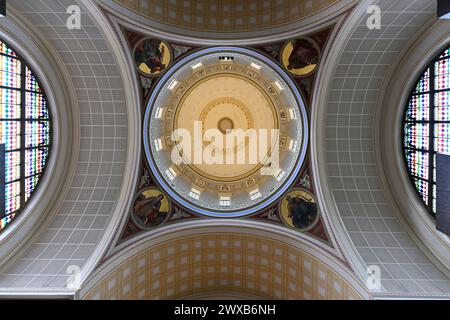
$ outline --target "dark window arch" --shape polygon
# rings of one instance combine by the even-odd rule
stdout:
[[[2,167],[0,171],[2,176],[0,180],[1,195],[0,200],[0,231],[4,230],[11,222],[24,208],[26,204],[36,190],[48,161],[51,144],[51,117],[46,98],[39,81],[31,69],[13,48],[0,39],[0,155]]]
[[[404,121],[403,130],[404,153],[407,167],[411,180],[425,205],[434,217],[436,212],[436,154],[450,154],[450,46],[448,46],[432,60],[414,87],[407,105]]]

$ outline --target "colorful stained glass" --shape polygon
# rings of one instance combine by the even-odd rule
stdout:
[[[428,159],[429,154],[427,152],[415,151],[411,151],[406,154],[408,166],[410,169],[411,175],[415,177],[420,178],[427,180],[428,179],[429,163],[428,164],[429,157]]]
[[[435,138],[434,141],[434,151],[435,151],[442,154],[446,154],[450,155],[450,139],[439,138]]]
[[[33,176],[28,178],[25,180],[25,199],[28,200],[35,189],[39,181],[39,177],[37,176]]]
[[[439,59],[446,58],[446,57],[450,57],[450,48],[446,49],[445,49],[443,53],[439,56]]]
[[[6,119],[2,119],[0,122],[0,133],[1,139],[0,143],[5,144],[6,146],[6,151],[9,151],[19,149],[21,146],[21,121],[6,121]]]
[[[409,107],[407,112],[407,116],[408,120],[412,120],[419,121],[429,120],[429,109],[430,105],[429,94],[426,94],[422,95],[417,95],[412,97],[410,101]]]
[[[27,177],[32,176],[38,174],[43,171],[46,161],[48,151],[45,147],[41,149],[37,149],[27,150],[25,153],[25,176]]]
[[[439,139],[449,139],[450,137],[450,124],[448,123],[436,123],[434,126],[434,136],[438,138]]]
[[[26,90],[34,92],[41,93],[42,91],[38,82],[36,78],[32,72],[27,66],[26,69]]]
[[[21,119],[21,110],[20,106],[21,102],[21,91],[11,89],[11,90],[6,89],[2,89],[0,92],[0,103],[1,107],[0,112],[0,119]]]
[[[24,207],[26,203],[36,189],[47,162],[51,140],[50,116],[45,97],[38,80],[30,68],[24,64],[23,60],[5,43],[0,40],[0,144],[5,144],[5,198],[0,200],[5,202],[5,211],[0,213],[0,230],[4,229],[17,215]]]
[[[21,61],[16,58],[5,56],[0,55],[0,82],[4,87],[20,89],[22,76],[21,75]]]
[[[447,74],[450,72],[449,67],[449,59],[444,59],[435,63],[435,75],[436,77]]]
[[[445,122],[450,121],[450,89],[449,91],[437,92],[435,95],[435,99],[434,103],[435,105],[434,112],[434,116],[436,121],[441,121]]]
[[[450,88],[450,73],[449,62],[450,58],[446,59],[436,62],[435,67],[435,89],[438,90],[442,90]]]
[[[425,124],[421,123],[408,123],[405,127],[405,146],[412,149],[429,150],[429,126],[426,122]]]
[[[50,132],[49,123],[46,121],[27,121],[25,130],[26,130],[25,148],[36,147],[41,147],[49,144],[50,135],[49,137]]]
[[[26,95],[25,110],[26,114],[25,117],[28,119],[43,119],[47,120],[49,117],[46,101],[43,95],[29,92],[27,92]]]
[[[11,56],[16,57],[16,54],[5,42],[1,41],[0,42],[0,52],[1,54]]]
[[[20,209],[20,196],[21,182],[20,181],[11,183],[5,185],[5,211],[8,212],[12,212],[16,211]]]
[[[5,160],[5,169],[6,173],[5,177],[6,183],[12,182],[16,180],[20,179],[21,161],[21,153],[22,152],[19,151],[15,152],[10,152],[6,153]]]
[[[430,69],[428,69],[422,77],[419,82],[416,86],[415,93],[420,93],[429,92],[430,90],[430,79],[429,74],[430,76]]]
[[[15,215],[13,214],[11,215],[9,215],[4,218],[0,220],[0,230],[2,230],[14,219]]]
[[[425,181],[417,179],[414,179],[416,187],[420,194],[422,198],[426,205],[428,205],[429,198],[428,195],[428,183]]]
[[[405,115],[404,128],[404,137],[405,157],[408,169],[415,186],[423,201],[430,211],[436,213],[436,187],[435,183],[436,179],[436,153],[450,154],[450,48],[446,48],[430,65],[421,77],[416,85],[409,101]],[[430,191],[429,185],[433,186]]]

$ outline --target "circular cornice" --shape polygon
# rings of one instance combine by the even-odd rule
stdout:
[[[355,28],[366,14],[368,5],[372,4],[374,0],[364,0],[341,22],[334,32],[334,42],[330,43],[321,65],[318,70],[316,82],[318,84],[315,88],[313,95],[311,121],[311,155],[312,173],[314,178],[317,201],[325,217],[325,222],[328,228],[333,231],[335,241],[334,242],[338,249],[349,262],[361,279],[366,279],[367,273],[365,264],[361,257],[356,250],[344,225],[330,188],[327,174],[326,157],[326,146],[325,139],[326,123],[325,119],[328,99],[328,93],[332,84],[330,75],[334,74],[343,51]]]
[[[167,71],[157,84],[148,102],[147,108],[144,120],[144,139],[145,151],[150,168],[159,185],[177,202],[187,209],[207,216],[216,217],[239,217],[249,215],[264,209],[271,203],[278,199],[284,194],[297,178],[306,155],[308,140],[308,119],[306,109],[301,96],[292,79],[277,65],[265,56],[249,49],[237,47],[213,47],[198,51],[178,62]],[[273,194],[269,194],[265,191],[261,190],[263,194],[263,201],[257,201],[251,206],[246,206],[233,211],[229,210],[222,212],[218,208],[213,209],[203,205],[194,204],[185,197],[180,194],[181,190],[175,191],[172,183],[163,177],[164,171],[170,167],[166,165],[167,168],[161,168],[162,163],[161,161],[157,164],[155,156],[158,152],[154,147],[153,138],[160,138],[155,136],[152,138],[151,132],[157,130],[157,125],[150,125],[155,117],[157,109],[163,106],[156,103],[161,95],[163,88],[176,82],[170,82],[176,72],[181,68],[202,57],[223,53],[231,53],[239,54],[254,59],[267,66],[270,70],[269,72],[277,75],[289,88],[289,95],[292,95],[299,110],[294,110],[295,113],[299,112],[302,128],[301,143],[295,164],[288,169],[287,175],[277,187]]]

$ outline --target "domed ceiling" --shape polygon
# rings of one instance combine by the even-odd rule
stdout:
[[[49,183],[47,195],[21,229],[0,242],[0,296],[4,298],[38,296],[68,298],[80,298],[79,283],[96,285],[99,278],[107,299],[120,291],[138,297],[177,296],[178,292],[207,288],[231,290],[250,288],[274,293],[276,298],[343,298],[349,290],[343,281],[349,279],[363,288],[367,282],[367,266],[379,265],[382,288],[366,292],[366,298],[429,297],[448,298],[450,288],[447,273],[442,273],[431,250],[426,250],[403,220],[394,195],[384,184],[386,172],[379,166],[378,147],[387,138],[376,135],[378,128],[374,115],[393,107],[379,109],[376,99],[383,98],[382,84],[393,83],[389,70],[397,70],[394,61],[412,63],[418,55],[411,40],[423,40],[423,30],[435,16],[435,0],[359,1],[355,11],[350,11],[349,1],[256,0],[226,1],[165,0],[115,1],[111,0],[77,1],[84,14],[82,32],[60,27],[67,18],[66,1],[42,0],[21,0],[10,3],[15,15],[2,19],[3,32],[30,56],[51,90],[47,91],[57,107],[60,152],[53,177],[68,177],[59,183]],[[283,152],[302,164],[299,173],[285,166],[286,177],[298,176],[296,181],[273,181],[276,190],[289,186],[279,198],[260,210],[239,219],[212,219],[183,205],[187,198],[195,208],[227,214],[235,213],[239,198],[217,192],[212,202],[205,201],[206,187],[196,198],[189,195],[196,180],[190,180],[189,189],[173,191],[180,199],[170,196],[172,172],[159,167],[152,171],[149,164],[166,155],[164,131],[188,126],[191,118],[200,119],[206,128],[214,128],[226,135],[228,129],[252,127],[279,128],[299,141],[298,150]],[[172,91],[171,99],[188,79],[193,79],[185,100],[172,104],[182,116],[166,118],[172,100],[164,98],[163,89]],[[383,32],[367,29],[367,7],[371,3],[383,7]],[[250,171],[235,172],[215,166],[205,168],[194,164],[193,168],[221,179],[231,179]],[[260,198],[247,189],[245,211],[265,203],[264,189],[267,184],[259,180]],[[268,86],[260,92],[260,81],[267,81],[278,94],[284,105],[272,113],[274,101]],[[306,108],[311,132],[303,162],[300,151],[309,127],[303,123],[302,103]],[[297,109],[296,122],[287,111],[287,122],[299,123],[298,130],[283,123],[282,110]],[[221,74],[195,79],[192,75],[226,65]],[[228,45],[247,50],[230,53],[221,46],[220,52],[205,52],[218,45]],[[229,68],[230,64],[250,72],[238,77]],[[141,137],[145,138],[152,152],[142,153]],[[251,99],[257,101],[262,111],[256,112]],[[260,75],[259,81],[251,78],[252,71]],[[415,54],[404,60],[403,52]],[[366,67],[372,76],[367,83]],[[302,99],[295,98],[295,91],[300,92]],[[148,102],[153,92],[155,104]],[[228,209],[215,210],[214,204]],[[426,45],[420,42],[420,50],[426,50]],[[159,97],[162,108],[156,108]]]
[[[159,22],[183,28],[206,31],[225,32],[248,31],[275,27],[291,23],[312,15],[338,2],[338,0],[198,0],[194,1],[182,0],[169,0],[165,1],[145,0],[113,0],[116,2],[139,14]]]
[[[201,213],[214,216],[240,216],[256,212],[278,198],[295,180],[306,153],[307,141],[307,119],[305,106],[293,82],[282,69],[265,56],[248,49],[233,47],[216,47],[203,50],[181,60],[167,72],[158,84],[149,100],[145,120],[144,137],[146,144],[146,154],[153,173],[166,192],[186,207]]]
[[[309,113],[314,81],[331,28],[315,32],[303,37],[262,46],[214,46],[190,45],[160,38],[122,26],[123,34],[127,40],[131,56],[134,60],[142,96],[142,116],[143,152],[141,160],[141,173],[126,224],[117,239],[120,246],[133,241],[149,232],[153,234],[165,226],[216,218],[240,218],[285,226],[295,232],[310,235],[318,245],[332,248],[331,241],[315,197],[308,152],[309,146]]]

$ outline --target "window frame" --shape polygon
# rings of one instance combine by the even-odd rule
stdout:
[[[436,90],[435,82],[436,74],[436,63],[445,60],[450,60],[450,56],[441,58],[445,51],[450,50],[450,43],[446,43],[433,57],[421,71],[419,75],[416,79],[410,92],[404,109],[401,130],[402,152],[404,164],[407,172],[408,177],[417,195],[431,217],[435,220],[436,214],[433,209],[433,201],[435,198],[434,188],[435,184],[435,158],[438,153],[435,149],[435,125],[441,123],[446,123],[450,124],[450,120],[446,121],[439,121],[435,120],[435,94],[442,92],[450,92],[450,88],[440,90]],[[428,150],[406,147],[406,124],[429,124]],[[407,150],[428,153],[428,180],[413,175],[410,169],[407,158]],[[407,121],[407,115],[410,108],[410,104],[413,97],[423,95],[429,95],[429,120],[425,121],[423,120]],[[430,87],[428,91],[420,92],[415,92],[420,81],[428,70],[430,70],[429,77],[429,83]],[[428,183],[428,204],[425,203],[423,195],[419,191],[416,185],[416,179]]]
[[[20,123],[20,148],[11,150],[5,150],[5,155],[12,152],[20,152],[20,177],[15,180],[7,182],[5,176],[5,191],[8,184],[20,182],[20,208],[10,213],[6,213],[6,206],[2,219],[13,216],[10,222],[7,223],[4,228],[0,229],[0,233],[3,233],[17,218],[25,209],[27,205],[33,198],[41,183],[46,172],[51,159],[54,136],[53,137],[54,129],[52,110],[51,105],[42,83],[33,68],[22,56],[16,48],[0,36],[0,42],[6,45],[16,55],[14,56],[0,52],[0,56],[15,59],[20,62],[20,88],[9,87],[0,85],[0,90],[14,90],[20,93],[20,118],[15,118],[9,119],[0,117],[0,121],[11,121]],[[49,130],[49,143],[45,145],[39,146],[26,147],[26,135],[27,137],[26,123],[43,121],[47,122]],[[26,118],[26,93],[42,95],[48,116],[46,119],[40,119]],[[26,151],[42,149],[41,148],[47,149],[46,154],[46,159],[42,171],[27,177],[25,170],[26,158]],[[26,86],[27,76],[27,68],[42,92],[39,92],[31,90],[27,90]],[[26,180],[33,177],[38,177],[38,181],[32,192],[30,192],[30,196],[26,200]],[[6,191],[5,193],[5,206],[6,204]],[[5,159],[5,170],[7,163]]]

